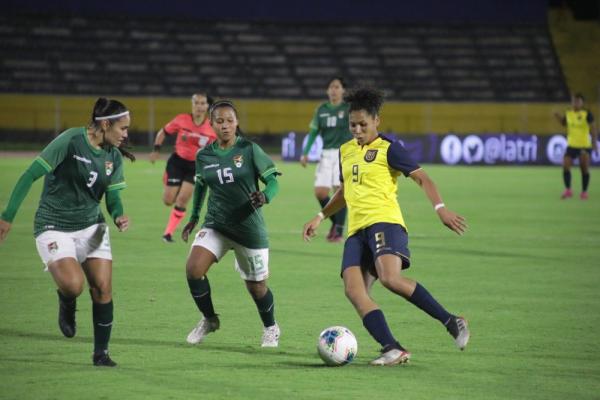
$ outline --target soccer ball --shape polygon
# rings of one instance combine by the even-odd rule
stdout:
[[[322,331],[318,338],[317,349],[320,357],[328,366],[341,366],[349,363],[357,356],[357,342],[353,333],[345,327],[339,326],[332,326]]]

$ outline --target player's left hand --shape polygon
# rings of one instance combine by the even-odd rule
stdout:
[[[256,209],[260,208],[261,207],[267,202],[266,197],[264,193],[260,191],[255,191],[257,192],[252,192],[250,195],[250,199],[252,206]]]
[[[6,238],[11,227],[11,223],[8,222],[1,219],[0,220],[0,243],[2,243],[5,239]]]
[[[122,232],[126,231],[129,227],[130,222],[128,216],[123,215],[121,216],[120,216],[115,219],[115,223],[118,228],[119,231]]]
[[[442,206],[437,212],[439,217],[444,225],[459,235],[464,234],[467,228],[465,218],[449,210]]]

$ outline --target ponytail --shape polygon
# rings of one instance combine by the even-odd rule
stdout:
[[[100,128],[100,121],[107,120],[111,125],[112,122],[129,114],[129,112],[123,103],[122,103],[117,100],[99,97],[94,105],[91,117],[90,125],[96,128]],[[127,150],[131,148],[125,140],[117,149],[125,157],[129,159],[133,162],[136,158],[133,154]]]

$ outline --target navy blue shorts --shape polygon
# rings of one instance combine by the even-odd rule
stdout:
[[[579,157],[584,151],[591,155],[592,151],[592,148],[577,148],[568,146],[565,152],[565,156],[567,156],[575,160],[575,159],[579,158]]]
[[[373,277],[378,277],[375,267],[375,260],[380,256],[386,254],[394,254],[400,257],[402,261],[402,269],[407,269],[410,265],[410,252],[408,248],[408,236],[404,227],[398,224],[386,223],[376,223],[364,229],[360,230],[348,238],[345,242],[341,270],[342,274],[346,268],[359,265],[363,271],[368,271]]]

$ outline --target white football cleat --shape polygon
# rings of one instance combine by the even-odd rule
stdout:
[[[280,335],[280,329],[277,323],[269,327],[265,327],[263,331],[261,347],[278,347],[278,343]]]
[[[215,331],[219,329],[220,323],[218,316],[214,316],[209,318],[202,318],[194,329],[187,335],[186,341],[191,344],[197,344],[201,343],[208,334]]]
[[[468,321],[463,317],[457,317],[453,316],[449,321],[446,327],[448,331],[454,339],[456,345],[460,350],[464,350],[468,343],[470,338],[470,331],[468,327]]]
[[[370,362],[371,365],[378,366],[390,366],[400,364],[408,363],[410,359],[411,353],[405,350],[393,348],[387,351],[382,352],[381,356],[377,358]]]

